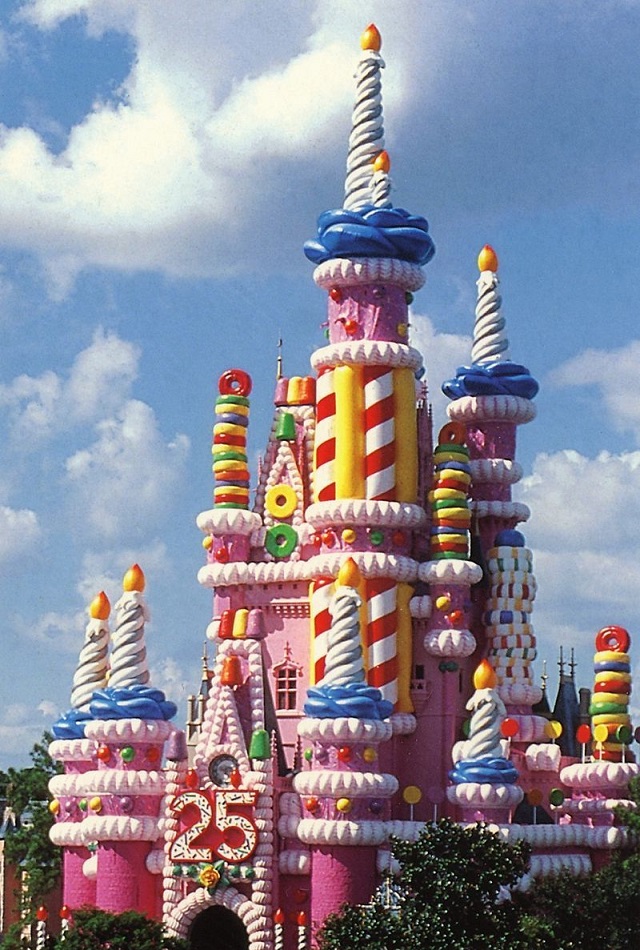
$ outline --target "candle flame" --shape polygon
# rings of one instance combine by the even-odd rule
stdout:
[[[473,683],[476,690],[488,688],[493,690],[497,683],[497,677],[492,667],[487,659],[483,659],[475,670],[473,678]]]
[[[105,620],[109,618],[111,606],[110,602],[105,592],[101,591],[94,599],[89,606],[89,613],[91,618]]]
[[[136,591],[139,592],[143,592],[145,588],[145,577],[144,573],[138,564],[134,564],[125,574],[123,580],[123,590],[130,592]]]
[[[497,272],[498,268],[498,259],[496,253],[492,247],[488,244],[483,247],[478,256],[477,265],[480,272],[487,271]]]
[[[386,150],[382,150],[377,156],[373,164],[373,168],[374,172],[381,172],[388,173],[390,169],[391,165],[389,154]]]
[[[361,36],[360,43],[362,50],[372,50],[378,52],[381,47],[381,36],[375,24],[371,23],[365,30]]]
[[[361,575],[357,565],[353,558],[347,558],[340,567],[337,580],[339,585],[356,588],[361,583]]]

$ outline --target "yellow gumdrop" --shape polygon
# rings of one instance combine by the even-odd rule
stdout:
[[[341,798],[337,800],[336,805],[336,809],[342,813],[347,813],[351,811],[353,806],[352,800],[348,798]]]
[[[377,753],[375,748],[371,747],[367,747],[363,750],[362,757],[367,763],[371,763],[375,761],[377,757]]]
[[[92,811],[96,812],[100,812],[102,809],[102,801],[99,796],[95,796],[89,800],[89,807]]]
[[[351,544],[355,541],[356,537],[356,531],[352,528],[345,528],[342,532],[341,537],[343,542],[347,544]]]
[[[203,539],[202,544],[203,548],[204,548],[208,550],[212,547],[213,543],[213,538],[212,536],[208,536]]]
[[[60,812],[60,803],[56,798],[49,803],[49,810],[51,814],[56,815]]]
[[[444,595],[437,597],[435,602],[437,609],[441,610],[445,610],[449,608],[451,604],[451,600],[449,596]]]

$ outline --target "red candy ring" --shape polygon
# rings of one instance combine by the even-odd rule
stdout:
[[[236,369],[230,369],[221,375],[219,382],[219,391],[221,395],[238,395],[248,397],[252,389],[252,380],[248,373],[242,370]]]
[[[438,442],[448,444],[465,444],[467,436],[466,426],[461,422],[450,422],[441,429],[438,436]]]
[[[601,629],[596,636],[595,643],[597,652],[606,651],[612,651],[620,653],[627,653],[630,646],[630,637],[627,630],[619,626],[612,625]]]

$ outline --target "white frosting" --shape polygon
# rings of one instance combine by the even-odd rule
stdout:
[[[500,729],[502,721],[506,718],[506,710],[502,701],[496,690],[485,688],[476,690],[466,705],[466,709],[472,712],[468,739],[465,745],[464,757],[471,760],[486,757],[501,757],[503,753],[502,740]]]
[[[532,421],[536,415],[535,405],[531,400],[511,395],[496,395],[494,396],[464,396],[451,402],[447,408],[449,418],[456,421],[471,422],[491,421],[504,422],[508,421],[517,424],[523,424]]]
[[[625,788],[631,779],[640,773],[640,767],[634,763],[595,761],[594,762],[573,764],[562,769],[560,775],[562,782],[570,788],[586,789]]]
[[[316,372],[339,365],[348,365],[352,364],[388,366],[390,368],[408,368],[415,371],[422,366],[422,356],[419,351],[407,345],[388,341],[357,340],[355,341],[337,342],[314,351],[311,357],[311,365]]]
[[[502,684],[497,688],[503,703],[515,705],[524,704],[533,706],[539,702],[542,698],[542,691],[540,687],[526,683],[513,683],[509,684]]]
[[[113,633],[113,648],[111,656],[109,682],[110,687],[128,687],[147,684],[149,677],[144,639],[144,625],[148,618],[148,614],[142,593],[137,591],[124,591],[115,607],[116,619],[116,628]]]
[[[317,528],[327,525],[346,525],[388,526],[398,529],[406,528],[415,529],[425,526],[427,519],[426,512],[420,506],[401,502],[379,501],[359,499],[347,499],[324,502],[318,502],[309,506],[304,514],[308,523]]]
[[[527,747],[525,754],[528,771],[549,771],[558,772],[560,768],[561,754],[561,750],[559,745],[548,743],[532,744]]]
[[[374,283],[386,283],[396,285],[407,291],[417,291],[424,285],[425,277],[420,266],[412,263],[390,258],[341,258],[329,260],[317,266],[313,273],[313,279],[318,286],[328,290],[333,286],[353,286]]]
[[[87,710],[94,691],[103,688],[106,684],[108,663],[107,659],[109,636],[108,620],[91,618],[86,626],[84,643],[79,656],[78,665],[74,675],[71,699],[72,708]]]
[[[357,565],[361,575],[365,578],[371,578],[384,577],[403,582],[410,582],[417,579],[420,566],[414,559],[400,555],[389,555],[382,552],[351,552],[351,556]],[[340,550],[333,553],[320,554],[313,557],[307,562],[311,571],[311,577],[321,577],[336,576],[344,559],[344,554]]]
[[[495,501],[480,500],[471,502],[471,507],[477,517],[492,517],[523,522],[527,521],[530,516],[530,510],[527,505],[519,502],[507,501]]]
[[[447,797],[450,802],[463,806],[476,805],[483,808],[502,808],[515,806],[521,802],[524,795],[523,789],[516,785],[494,785],[487,783],[479,783],[469,782],[447,787]]]
[[[424,637],[424,646],[427,652],[434,656],[449,657],[468,657],[476,650],[476,639],[469,630],[447,629],[432,629]]]
[[[412,598],[409,603],[409,608],[411,616],[416,619],[426,619],[431,615],[432,609],[432,600],[430,596],[426,595],[419,595]]]
[[[638,809],[636,803],[631,800],[622,798],[601,798],[597,799],[589,798],[581,798],[579,799],[567,799],[563,804],[559,810],[564,814],[584,816],[590,816],[606,814],[610,817],[614,808],[621,806],[634,810]]]
[[[250,585],[280,583],[310,580],[313,576],[309,562],[305,561],[271,562],[250,563],[238,562],[223,564],[207,564],[198,571],[197,578],[201,585],[209,588],[233,586],[246,584]]]
[[[476,364],[501,360],[509,359],[509,342],[505,334],[506,322],[500,313],[501,297],[498,291],[499,280],[497,274],[489,270],[481,271],[477,284],[478,291],[471,356],[472,363]]]
[[[147,771],[111,770],[94,770],[78,774],[53,775],[49,783],[49,791],[56,797],[67,795],[75,795],[81,797],[89,797],[93,794],[109,794],[153,796],[162,795],[165,789],[164,773],[154,770]]]
[[[548,724],[548,720],[542,716],[530,715],[509,714],[509,718],[514,719],[518,724],[518,732],[514,739],[516,743],[531,742],[544,742],[547,738],[546,728]]]
[[[362,601],[356,589],[348,586],[340,586],[332,598],[329,608],[332,620],[328,633],[328,642],[324,677],[321,681],[323,685],[342,686],[354,683],[364,683],[365,675],[360,634],[360,611]]]
[[[309,850],[291,849],[287,849],[280,852],[278,860],[278,867],[280,874],[291,875],[309,875],[311,870],[311,858]]]
[[[380,71],[384,66],[384,62],[379,52],[373,49],[365,49],[358,64],[356,72],[356,99],[352,116],[352,125],[349,141],[343,208],[351,210],[357,209],[372,203],[372,166],[376,157],[384,148],[384,133],[383,126]]]
[[[84,861],[82,867],[83,876],[90,880],[93,880],[97,878],[98,863],[97,858],[97,854],[93,854],[91,857]]]
[[[387,823],[381,820],[365,821],[346,821],[315,819],[302,819],[298,825],[297,831],[299,840],[310,845],[318,845],[367,846],[378,845],[388,840]]]
[[[156,841],[160,835],[158,818],[148,816],[131,816],[89,815],[78,823],[69,823],[63,822],[53,825],[50,831],[50,839],[55,844],[63,846],[78,846],[95,841]]]
[[[298,735],[304,739],[325,741],[338,740],[348,740],[352,742],[367,742],[376,743],[389,740],[393,733],[392,724],[388,721],[362,720],[354,718],[337,718],[335,719],[302,719],[298,725]]]
[[[121,741],[137,743],[157,742],[165,740],[175,730],[175,726],[165,720],[144,720],[136,718],[131,719],[109,720],[88,720],[85,725],[85,731],[87,738],[99,741]]]
[[[49,746],[49,754],[54,760],[79,762],[91,760],[95,752],[95,743],[89,739],[84,738],[82,739],[56,739],[51,742]]]
[[[336,771],[327,769],[321,770],[300,772],[294,778],[293,784],[296,791],[301,795],[317,795],[337,797],[345,796],[352,797],[373,797],[378,796],[389,797],[397,792],[399,785],[397,778],[393,775],[369,772],[347,771]]]
[[[390,719],[393,732],[393,735],[409,735],[414,733],[417,727],[416,717],[412,713],[394,712]]]
[[[256,512],[240,509],[212,509],[200,513],[196,520],[197,527],[205,534],[218,535],[233,535],[248,536],[261,526],[261,518]]]
[[[523,468],[518,462],[506,459],[477,459],[469,461],[473,485],[484,483],[507,485],[516,484],[522,478]]]
[[[429,583],[444,583],[465,586],[470,586],[480,581],[483,573],[479,565],[469,561],[452,559],[445,559],[437,561],[431,561],[419,565],[418,574],[419,580]]]
[[[576,876],[585,876],[592,872],[592,863],[589,854],[569,854],[565,853],[556,855],[544,854],[531,856],[530,863],[530,877],[539,877],[554,876],[567,871]]]

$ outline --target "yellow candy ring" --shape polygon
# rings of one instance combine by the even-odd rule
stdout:
[[[268,512],[272,517],[280,519],[285,519],[291,516],[297,508],[298,500],[295,491],[291,485],[287,484],[281,484],[270,487],[266,494],[265,501],[265,506]]]
[[[629,725],[631,721],[630,715],[625,713],[618,713],[614,714],[610,713],[601,713],[592,715],[592,722],[594,726],[599,724],[624,725]]]
[[[614,703],[623,706],[627,706],[629,702],[629,695],[627,694],[608,692],[592,693],[592,702],[597,703]]]
[[[247,432],[247,428],[237,424],[224,422],[222,423],[215,423],[213,431],[214,437],[221,435],[238,436],[246,440]]]
[[[630,664],[630,655],[627,653],[623,653],[612,650],[604,650],[594,653],[594,663],[613,662]]]
[[[444,488],[436,488],[429,493],[429,501],[447,499],[458,499],[462,500],[467,498],[467,493],[458,489],[442,487]]]
[[[296,531],[288,524],[279,524],[271,527],[266,531],[265,546],[268,552],[275,558],[284,558],[289,556],[294,550],[298,542],[298,536]]]
[[[626,654],[630,646],[630,636],[627,630],[619,626],[607,626],[599,631],[595,639],[596,650],[600,652],[607,651],[612,651],[617,655],[622,654]]]
[[[221,375],[219,379],[219,391],[221,395],[232,395],[249,396],[252,388],[252,380],[248,373],[242,370],[236,369],[230,369]]]
[[[613,671],[601,671],[595,674],[594,682],[596,683],[614,680],[626,683],[631,683],[631,674],[629,673]]]

